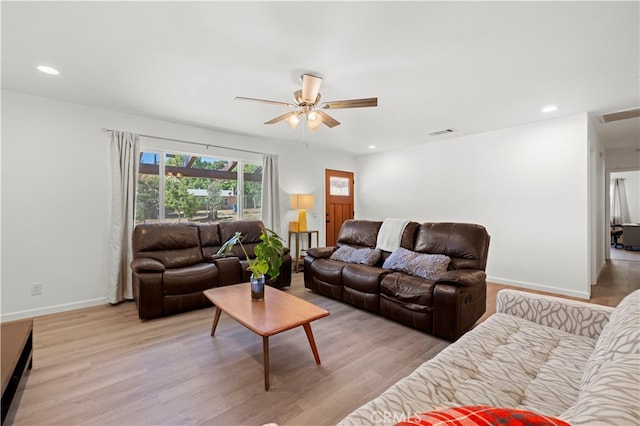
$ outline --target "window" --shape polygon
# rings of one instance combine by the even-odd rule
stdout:
[[[334,176],[330,176],[330,195],[335,196],[349,196],[349,179],[341,177]]]
[[[243,217],[246,219],[261,219],[261,206],[262,184],[262,167],[254,164],[244,164],[243,195]]]
[[[241,160],[235,160],[172,152],[142,152],[140,156],[140,167],[138,179],[136,214],[136,223],[159,221],[176,222],[186,220],[200,222],[241,219],[260,219],[261,212],[262,166]],[[242,174],[238,176],[238,170],[243,170]]]
[[[136,211],[136,223],[141,223],[149,221],[158,221],[159,218],[160,182],[159,178],[160,154],[144,152],[140,156],[140,167],[137,186]]]

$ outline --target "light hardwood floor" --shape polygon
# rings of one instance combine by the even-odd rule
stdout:
[[[295,274],[290,292],[329,310],[332,315],[311,323],[322,363],[316,366],[303,328],[296,329],[274,336],[270,341],[271,390],[264,392],[261,338],[222,314],[215,337],[210,336],[213,307],[151,321],[139,321],[133,302],[115,306],[101,306],[34,318],[34,367],[22,384],[5,424],[26,425],[176,425],[197,424],[220,425],[259,425],[270,422],[286,425],[333,425],[360,405],[376,396],[447,346],[448,342],[306,290],[303,285],[302,274]],[[594,292],[592,302],[613,305],[640,285],[640,269],[637,262],[609,261]],[[488,311],[484,318],[495,311],[495,293],[506,286],[490,284],[488,290]]]

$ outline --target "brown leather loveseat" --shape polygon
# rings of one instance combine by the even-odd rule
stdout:
[[[400,247],[394,255],[402,252],[420,263],[423,259],[440,261],[440,270],[431,274],[416,276],[395,262],[395,269],[382,268],[393,253],[381,250],[377,261],[373,257],[369,265],[330,258],[342,247],[371,253],[376,249],[378,233],[383,222],[360,220],[349,220],[344,223],[338,236],[336,246],[310,249],[305,257],[304,272],[305,286],[317,292],[384,316],[410,326],[449,340],[455,340],[471,328],[486,310],[486,266],[490,236],[482,225],[462,223],[423,223],[409,222],[402,233]]]
[[[134,258],[130,265],[133,273],[133,292],[140,319],[148,319],[200,308],[212,305],[202,292],[213,287],[239,283],[249,280],[250,272],[246,269],[248,264],[240,247],[235,246],[230,256],[221,257],[216,254],[221,245],[239,231],[243,236],[242,242],[250,258],[254,257],[254,251],[265,224],[256,220],[239,220],[224,222],[203,224],[189,223],[153,223],[136,225],[132,238]],[[291,286],[291,258],[286,248],[280,273],[276,279],[268,279],[267,284],[277,288]]]

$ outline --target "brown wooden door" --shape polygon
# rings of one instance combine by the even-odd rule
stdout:
[[[354,218],[354,197],[353,193],[354,185],[354,174],[350,172],[325,169],[325,189],[326,211],[326,246],[334,246],[342,224],[347,220]]]

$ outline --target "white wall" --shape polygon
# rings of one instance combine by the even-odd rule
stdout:
[[[589,282],[593,285],[597,284],[597,279],[600,272],[605,265],[605,257],[607,254],[605,251],[605,242],[610,240],[609,227],[605,219],[605,162],[604,147],[596,131],[592,121],[588,120],[589,159],[589,235],[588,246],[590,250],[590,257]]]
[[[282,215],[281,233],[286,236],[287,222],[295,219],[296,213],[288,210],[288,194],[302,192],[316,195],[316,208],[309,212],[309,227],[321,230],[320,245],[324,243],[324,168],[356,171],[356,218],[406,217],[419,221],[463,221],[484,224],[492,236],[487,273],[491,281],[588,298],[589,291],[589,224],[588,151],[586,115],[582,115],[421,145],[392,152],[372,154],[354,158],[345,154],[296,143],[267,140],[220,132],[3,90],[2,95],[2,196],[1,305],[2,321],[105,303],[105,253],[110,196],[108,136],[101,131],[103,127],[271,153],[279,154]],[[142,144],[213,155],[229,155],[228,151],[174,143],[144,140]],[[44,295],[30,296],[30,283],[44,282]],[[252,159],[250,153],[240,158]],[[597,168],[597,159],[590,166]]]
[[[609,152],[605,152],[605,166],[607,171],[611,172],[615,172],[635,170],[640,170],[640,146],[639,149],[633,150],[628,150]]]
[[[236,135],[75,104],[3,90],[2,95],[2,198],[1,305],[2,321],[105,303],[105,264],[110,203],[109,138],[101,129],[106,127],[165,137],[278,154],[280,168],[282,233],[286,238],[287,222],[294,219],[296,213],[289,211],[288,194],[294,192],[313,192],[316,196],[316,208],[310,212],[309,226],[321,230],[321,244],[324,240],[323,201],[324,167],[355,171],[355,159],[350,155],[290,142],[281,142]],[[145,145],[173,147],[187,151],[225,155],[229,151],[181,144],[144,140]],[[30,284],[34,282],[43,282],[42,296],[30,296]]]
[[[491,236],[487,272],[489,281],[586,298],[590,296],[589,267],[588,166],[587,115],[580,115],[425,144],[395,151],[357,157],[356,218],[383,219],[387,217],[403,217],[418,221],[439,221],[470,222],[484,225]]]

